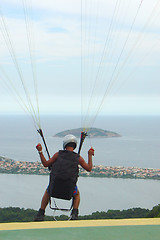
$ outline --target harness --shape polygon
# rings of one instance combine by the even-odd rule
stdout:
[[[79,154],[70,151],[64,150],[60,150],[58,153],[58,157],[51,167],[50,177],[49,186],[50,204],[50,208],[55,211],[57,210],[66,211],[71,211],[73,204],[74,199],[73,194],[78,178],[79,170],[78,164],[79,162]],[[71,207],[69,208],[59,208],[55,202],[55,198],[60,199],[66,200],[70,200],[72,199]],[[54,206],[53,208],[51,205],[51,198],[53,198]]]

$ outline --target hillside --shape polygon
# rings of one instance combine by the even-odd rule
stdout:
[[[99,211],[94,212],[90,215],[79,216],[79,220],[86,220],[91,219],[89,220],[100,219],[119,219],[140,218],[159,218],[160,216],[160,204],[154,206],[151,210],[143,208],[132,208],[124,210],[108,210],[107,212],[103,211],[99,212]],[[0,223],[15,222],[29,222],[33,221],[33,220],[37,214],[37,211],[32,209],[23,209],[25,208],[20,209],[19,207],[9,207],[5,208],[0,208]],[[56,216],[56,219],[59,220],[63,221],[64,220],[68,220],[68,218],[65,214],[60,216]],[[45,216],[45,221],[53,221],[53,217],[49,216]]]
[[[101,138],[116,137],[120,137],[120,134],[110,131],[101,129],[99,128],[90,128],[88,132],[88,136],[91,138]],[[76,137],[80,137],[80,136],[82,129],[80,128],[76,128],[78,129],[72,129],[63,131],[58,133],[53,136],[56,137],[63,137],[68,134],[72,134],[76,136]]]
[[[142,208],[135,208],[124,210],[108,210],[107,212],[101,211],[103,212],[99,212],[97,211],[92,213],[91,215],[79,216],[79,220],[86,220],[91,219],[89,220],[100,219],[117,219],[136,218],[148,218],[148,216],[153,218],[159,216],[159,205],[155,207],[154,206],[153,210],[150,210]],[[19,207],[9,207],[5,208],[0,208],[0,223],[13,222],[32,222],[37,214],[37,211],[32,209],[23,209],[25,208],[20,209]],[[68,220],[67,214],[64,214],[60,216],[56,216],[56,219],[59,220],[63,221],[64,220]],[[45,216],[45,221],[53,221],[53,217],[51,216]]]

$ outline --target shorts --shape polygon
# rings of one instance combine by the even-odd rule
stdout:
[[[73,198],[78,192],[78,188],[76,184],[74,191],[73,192]],[[46,190],[49,195],[49,184]]]

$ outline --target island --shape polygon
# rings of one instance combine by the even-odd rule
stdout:
[[[97,166],[93,166],[92,172],[88,172],[84,170],[84,169],[80,167],[79,170],[79,176],[84,177],[94,177],[113,178],[121,178],[142,179],[151,179],[160,180],[160,169],[146,168],[132,167],[114,166],[116,167],[108,166],[103,166],[99,165]],[[42,164],[39,162],[29,162],[17,161],[3,157],[0,157],[0,173],[3,174],[20,174],[49,175],[50,172],[49,172],[48,168],[44,168]]]
[[[88,136],[91,138],[103,138],[116,137],[120,137],[121,135],[117,133],[111,131],[105,130],[98,128],[90,128],[87,132]],[[78,138],[78,136],[79,138],[82,131],[82,128],[75,128],[77,129],[72,129],[63,131],[58,133],[53,136],[54,137],[63,137],[69,134],[72,134]]]

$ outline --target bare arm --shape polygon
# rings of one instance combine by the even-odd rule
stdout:
[[[87,171],[90,172],[91,171],[93,166],[92,161],[92,156],[94,156],[94,150],[92,149],[91,148],[88,152],[88,163],[86,163],[86,161],[80,156],[79,160],[79,164]]]
[[[54,161],[55,163],[55,159],[56,160],[58,156],[58,152],[57,152],[52,156],[54,157],[52,157],[48,160],[47,161],[45,157],[44,156],[43,151],[42,153],[42,148],[41,144],[38,144],[36,147],[39,153],[41,161],[44,167],[49,167]]]

